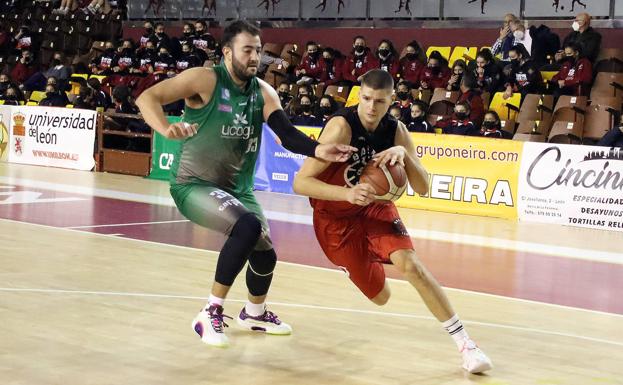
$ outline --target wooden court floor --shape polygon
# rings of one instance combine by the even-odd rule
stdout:
[[[166,232],[150,232],[158,224],[140,225],[141,236],[129,237],[128,227],[100,227],[109,233],[84,227],[76,218],[107,218],[123,200],[165,199],[166,187],[162,183],[123,176],[0,164],[0,377],[1,384],[420,384],[578,384],[623,384],[623,333],[620,313],[525,300],[519,295],[499,296],[465,289],[459,279],[446,291],[473,338],[491,357],[496,367],[486,375],[469,375],[460,370],[460,357],[451,339],[428,313],[416,293],[407,283],[396,279],[391,282],[393,297],[384,308],[371,304],[353,288],[342,273],[318,263],[279,262],[270,295],[270,308],[295,329],[291,336],[268,336],[241,331],[233,321],[227,330],[233,345],[228,349],[215,349],[202,344],[190,327],[191,320],[204,303],[215,269],[216,253],[200,248],[177,245],[175,238],[203,238],[206,233],[185,223],[168,223]],[[405,223],[417,230],[429,225],[453,231],[454,222],[472,236],[491,225],[519,241],[531,231],[521,224],[404,210]],[[596,253],[619,253],[620,234],[590,231],[584,240],[574,228],[552,230],[570,239],[565,244],[594,248]],[[45,193],[30,200],[15,200],[11,191],[36,190],[34,180],[42,190],[54,190],[54,185],[75,186],[75,198]],[[234,285],[224,311],[235,318],[245,299],[244,279]],[[263,197],[266,209],[302,213],[291,199],[283,196]],[[101,195],[103,190],[120,192],[118,203],[109,207],[83,197]],[[465,275],[475,275],[486,266],[464,264]],[[532,236],[528,239],[556,246],[551,237]],[[586,296],[616,298],[617,294],[601,290]],[[293,253],[304,253],[314,249],[301,244]],[[615,272],[620,264],[610,263],[605,266]],[[488,266],[488,274],[495,280],[495,269]],[[150,214],[164,210],[155,204]],[[519,263],[514,275],[521,275]],[[79,213],[72,205],[81,204]]]

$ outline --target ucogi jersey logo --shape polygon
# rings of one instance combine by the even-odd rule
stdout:
[[[608,190],[623,190],[623,173],[617,170],[613,171],[611,166],[618,168],[618,162],[623,161],[623,151],[617,147],[602,151],[592,151],[576,164],[569,158],[562,165],[562,153],[559,147],[548,147],[539,154],[531,163],[526,176],[529,186],[537,190],[546,190],[555,186],[579,187]],[[552,178],[550,174],[539,174],[540,169],[549,169],[553,167],[559,168],[557,175]]]
[[[231,139],[249,139],[253,135],[254,131],[253,126],[249,125],[246,114],[242,113],[240,114],[236,113],[232,125],[222,125],[222,138]]]

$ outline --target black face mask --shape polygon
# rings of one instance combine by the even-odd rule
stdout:
[[[423,122],[424,121],[424,117],[423,116],[413,117],[411,115],[411,122],[415,123],[419,123],[418,124]]]
[[[319,57],[319,52],[317,51],[309,53],[308,52],[308,56],[313,59],[315,60],[316,59]]]
[[[202,35],[204,31],[202,30],[196,30],[196,34],[199,36],[200,36]]]
[[[455,115],[457,119],[461,120],[465,120],[468,116],[468,114],[464,112],[455,112]]]
[[[46,92],[46,97],[49,98],[53,96],[54,94],[54,92]]]
[[[156,36],[160,38],[162,38],[166,35],[165,34],[164,32],[158,32],[160,33],[156,33]]]
[[[566,62],[572,65],[575,64],[576,60],[577,59],[573,56],[567,56],[564,58],[564,62]]]
[[[354,48],[354,52],[358,54],[362,54],[365,50],[365,47],[362,45],[355,45]]]
[[[290,94],[287,92],[281,91],[279,92],[278,93],[279,97],[283,100],[290,98]]]
[[[150,35],[154,33],[154,29],[152,28],[146,28],[145,30],[147,35]]]
[[[183,35],[186,37],[188,37],[192,35],[192,32],[183,32]]]
[[[16,95],[7,95],[4,97],[8,100],[15,100],[17,99]]]
[[[301,111],[307,113],[307,112],[311,112],[311,107],[313,107],[309,104],[301,104],[300,107],[301,107]]]
[[[517,68],[520,66],[520,62],[519,59],[511,59],[510,62],[512,66],[512,67]]]
[[[25,64],[28,65],[32,63],[33,61],[32,57],[28,57],[24,59]]]
[[[320,107],[320,112],[323,116],[327,116],[331,114],[331,108],[329,107]]]
[[[380,49],[378,50],[379,56],[385,57],[388,57],[390,53],[390,50],[388,49]]]
[[[332,65],[333,61],[334,61],[333,58],[323,58],[323,59],[328,65]]]
[[[409,60],[412,61],[417,59],[417,54],[413,53],[409,53],[404,56]]]
[[[170,54],[166,53],[159,53],[159,57],[165,59],[170,57]]]
[[[489,121],[485,121],[484,123],[483,121],[482,127],[487,130],[490,130],[499,128],[498,124],[495,122]]]
[[[133,53],[133,49],[129,48],[125,48],[122,50],[122,54],[127,56],[132,54]]]
[[[50,64],[51,67],[55,67],[61,64],[60,60],[56,59],[53,59]]]
[[[155,48],[151,47],[147,47],[145,48],[146,52],[151,53],[153,53],[155,50]]]
[[[3,86],[8,84],[10,82],[7,80],[5,81],[0,81],[0,85],[4,85]]]
[[[114,54],[115,51],[114,48],[107,48],[105,51],[106,54],[110,55]]]
[[[433,67],[429,67],[431,71],[431,73],[435,76],[439,75],[441,72],[441,67],[439,66],[431,66]]]
[[[397,96],[399,100],[403,100],[403,101],[408,99],[410,93],[402,91],[401,92],[397,92]]]

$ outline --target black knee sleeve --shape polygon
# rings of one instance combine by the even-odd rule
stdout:
[[[246,282],[250,294],[254,296],[261,296],[267,294],[272,280],[273,274],[277,259],[274,249],[264,251],[253,251],[248,258],[248,265],[246,275]]]
[[[255,214],[248,213],[241,216],[234,225],[228,239],[225,243],[219,255],[215,277],[216,282],[226,286],[231,286],[247,260],[248,256],[255,247],[262,233],[262,224]]]

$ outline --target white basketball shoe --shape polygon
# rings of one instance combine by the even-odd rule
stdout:
[[[249,315],[243,307],[237,319],[237,323],[243,328],[254,331],[259,331],[275,335],[288,335],[292,333],[292,329],[291,326],[281,321],[275,313],[265,310],[263,314],[257,317]]]
[[[192,328],[201,338],[203,342],[209,345],[217,347],[225,347],[229,346],[228,338],[224,332],[224,328],[229,326],[224,322],[224,318],[233,319],[231,317],[224,315],[222,306],[218,305],[211,305],[207,308],[204,308],[195,318],[192,323]]]
[[[465,339],[461,352],[463,359],[463,363],[462,367],[468,372],[474,374],[483,372],[492,369],[493,366],[491,361],[474,342],[470,339]]]

